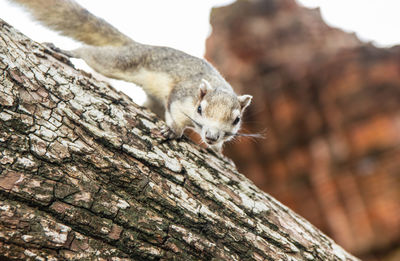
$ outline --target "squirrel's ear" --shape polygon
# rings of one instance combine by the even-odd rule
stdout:
[[[242,111],[249,105],[250,105],[252,98],[252,96],[250,95],[241,95],[243,96],[239,96],[238,99],[241,107],[241,111]]]
[[[199,93],[200,99],[201,99],[205,96],[207,92],[212,90],[212,88],[210,84],[207,80],[203,79],[202,78],[202,82],[200,84],[199,89]]]

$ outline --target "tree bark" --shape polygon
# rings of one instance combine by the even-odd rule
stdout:
[[[61,260],[66,259],[120,258],[139,260],[151,259],[202,260],[357,260],[302,218],[253,185],[250,181],[237,171],[230,161],[203,149],[186,140],[176,141],[165,141],[157,130],[164,124],[150,112],[136,105],[125,95],[116,91],[106,83],[97,81],[86,73],[77,70],[62,56],[28,39],[0,19],[0,232],[0,255],[9,259]]]

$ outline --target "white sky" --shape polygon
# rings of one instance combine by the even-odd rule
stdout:
[[[355,32],[360,39],[364,41],[372,41],[376,46],[383,47],[389,47],[395,45],[400,44],[400,0],[298,0],[296,1],[308,7],[319,7],[323,18],[328,25],[340,28],[348,32]]]
[[[209,13],[212,6],[231,4],[234,0],[118,0],[76,0],[94,14],[103,18],[121,31],[139,42],[155,45],[161,45],[173,47],[199,57],[204,56],[205,40],[211,31],[209,23]],[[390,46],[400,43],[400,0],[296,0],[307,7],[320,7],[323,18],[329,25],[341,28],[349,32],[355,32],[363,41],[372,41],[379,46]],[[23,12],[19,7],[13,6],[4,0],[0,0],[0,17],[37,42],[53,42],[57,46],[63,49],[72,49],[80,45],[66,37],[62,37],[32,21],[27,13]],[[132,84],[113,80],[112,84],[132,97],[137,103],[142,104],[146,96],[136,88],[132,88]],[[78,67],[88,70],[81,61],[75,61]]]

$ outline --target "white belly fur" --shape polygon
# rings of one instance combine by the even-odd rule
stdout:
[[[161,102],[166,103],[168,97],[173,87],[173,81],[172,77],[168,74],[164,72],[160,72],[152,71],[142,68],[140,70],[134,71],[130,74],[124,73],[116,76],[126,81],[132,82],[142,87],[147,94],[160,100]]]

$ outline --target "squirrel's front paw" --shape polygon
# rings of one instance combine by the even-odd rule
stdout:
[[[171,128],[166,125],[163,125],[165,126],[161,127],[160,131],[162,136],[167,139],[174,139],[178,137],[176,134]]]

